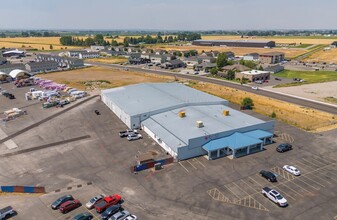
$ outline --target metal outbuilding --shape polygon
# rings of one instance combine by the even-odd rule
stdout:
[[[26,71],[18,69],[14,69],[16,70],[12,70],[9,74],[12,78],[18,78],[22,77],[29,76],[31,75]]]
[[[224,156],[238,157],[262,150],[264,145],[272,143],[272,139],[274,130],[274,121],[270,121],[266,122],[257,118],[248,115],[227,106],[228,102],[222,99],[178,83],[146,83],[116,88],[102,91],[101,97],[103,102],[130,128],[141,128],[168,153],[178,160],[182,160],[207,154],[209,159],[215,159]]]

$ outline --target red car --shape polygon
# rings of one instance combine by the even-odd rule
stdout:
[[[66,213],[75,209],[81,206],[81,204],[79,200],[75,199],[76,200],[73,200],[62,203],[59,209],[61,212],[62,213]]]
[[[116,204],[121,202],[121,196],[117,194],[116,194],[105,197],[103,200],[102,200],[96,204],[94,206],[97,212],[97,213],[101,213],[107,209],[109,207]]]

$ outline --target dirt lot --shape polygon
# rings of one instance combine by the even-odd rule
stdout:
[[[285,44],[292,43],[301,44],[299,43],[306,44],[331,44],[334,40],[335,42],[336,38],[311,37],[256,37],[252,38],[243,38],[243,39],[252,40],[272,40],[276,42],[277,43],[283,43]],[[238,40],[242,39],[240,36],[202,36],[202,39],[207,40]]]
[[[337,128],[337,119],[336,115],[331,114],[307,108],[265,97],[249,93],[226,87],[205,83],[193,83],[192,87],[221,97],[234,103],[239,104],[245,97],[249,97],[253,99],[254,105],[254,111],[266,115],[271,115],[274,111],[277,119],[283,121],[287,123],[306,130],[314,132],[318,132],[332,129]],[[295,92],[297,96],[299,94]]]
[[[66,84],[71,87],[82,89],[91,89],[84,85],[84,82],[92,81],[105,80],[109,81],[111,83],[105,83],[97,85],[96,84],[96,88],[110,88],[128,85],[131,84],[150,82],[165,82],[172,81],[173,77],[160,76],[152,74],[136,73],[138,72],[127,71],[120,69],[109,69],[97,67],[90,67],[78,70],[59,72],[52,73],[39,75],[39,77],[52,80],[59,83]]]
[[[113,56],[113,57],[98,58],[90,59],[86,59],[86,61],[92,62],[96,62],[108,64],[117,64],[124,63],[128,61],[128,59],[123,57],[118,57]]]

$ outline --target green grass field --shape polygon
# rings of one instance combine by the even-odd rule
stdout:
[[[301,71],[285,70],[283,71],[274,75],[276,76],[293,79],[294,78],[300,78],[306,81],[304,82],[296,82],[284,84],[282,84],[274,86],[275,88],[282,87],[297,86],[305,84],[318,83],[333,81],[337,81],[337,72],[329,71]]]
[[[312,44],[302,44],[294,47],[295,48],[306,48],[310,46],[312,46]]]

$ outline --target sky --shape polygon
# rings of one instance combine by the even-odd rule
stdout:
[[[284,0],[280,1],[272,0],[117,0],[5,0],[1,0],[0,9],[1,13],[0,24],[0,29],[56,29],[117,30],[121,29],[128,30],[240,30],[292,29],[337,29],[337,1],[331,0]]]

